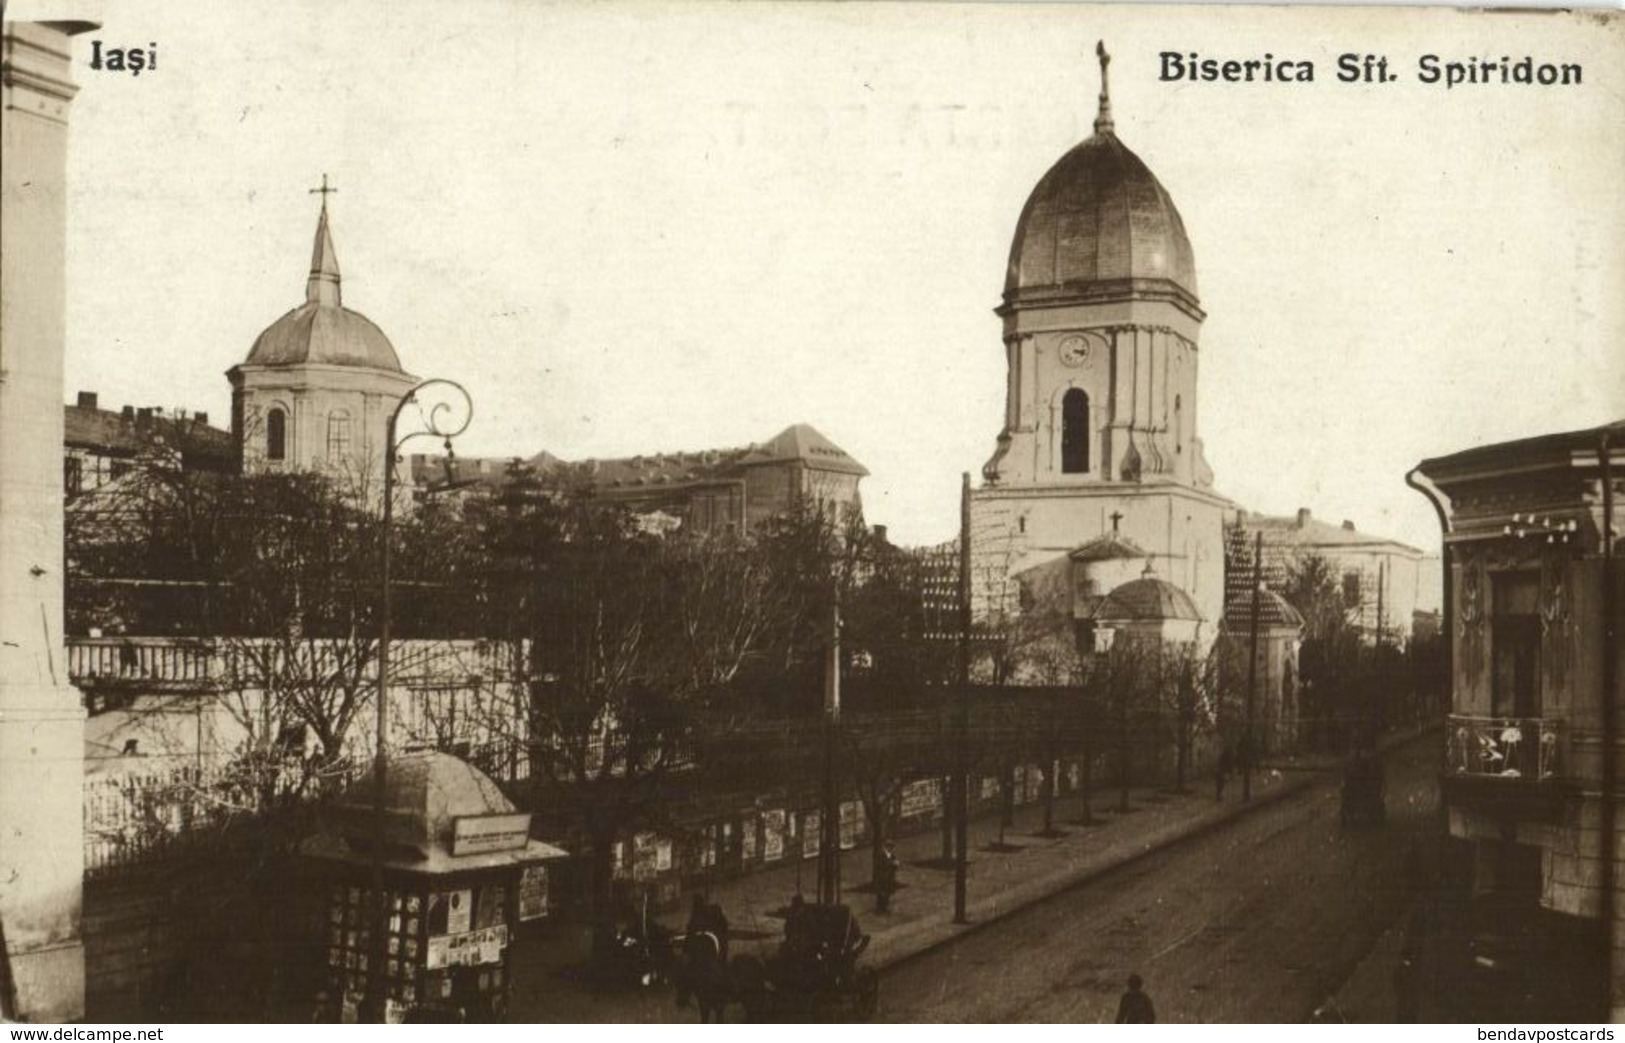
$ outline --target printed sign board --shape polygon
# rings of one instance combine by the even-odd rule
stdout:
[[[528,844],[531,815],[523,813],[491,815],[461,816],[453,818],[452,856],[464,856],[522,849]]]
[[[904,786],[902,791],[900,813],[902,817],[908,817],[936,812],[941,806],[940,783],[935,778],[910,783]]]
[[[426,955],[426,967],[431,970],[440,969],[450,966],[471,966],[501,962],[502,952],[508,943],[507,926],[499,926],[430,939]]]
[[[545,918],[548,911],[548,883],[547,868],[543,865],[531,865],[524,869],[519,888],[519,910],[518,914],[520,922]]]
[[[784,854],[785,811],[776,809],[768,811],[764,816],[764,827],[763,831],[764,841],[764,858],[769,861],[779,860]]]

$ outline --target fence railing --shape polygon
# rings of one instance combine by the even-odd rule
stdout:
[[[87,778],[83,786],[84,855],[87,874],[154,861],[236,821],[251,820],[294,801],[339,788],[358,777],[365,765],[349,760],[323,765],[318,776],[312,773],[308,764],[293,757],[264,762],[247,771],[242,765],[184,765],[170,770]]]
[[[1445,769],[1449,775],[1493,777],[1536,781],[1560,777],[1565,769],[1565,731],[1561,719],[1537,717],[1498,717],[1447,715]]]
[[[67,645],[68,672],[74,682],[121,680],[205,684],[218,679],[223,661],[216,649],[207,643],[180,640],[128,638],[71,639]]]
[[[77,684],[101,682],[145,682],[165,685],[206,687],[253,680],[267,672],[285,668],[280,659],[289,652],[264,639],[219,640],[137,637],[78,637],[67,641],[68,676]],[[511,679],[518,671],[511,645],[469,640],[432,641],[404,640],[394,643],[394,676],[403,683],[448,682],[470,678]],[[372,651],[353,642],[312,640],[291,645],[292,654],[311,659],[306,667],[335,669],[341,659],[364,655],[363,670],[376,671]]]

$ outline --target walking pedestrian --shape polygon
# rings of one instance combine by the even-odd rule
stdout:
[[[1230,748],[1227,744],[1222,746],[1218,755],[1215,766],[1215,802],[1222,802],[1224,789],[1232,770],[1232,756]]]
[[[1121,997],[1116,1020],[1120,1024],[1146,1024],[1155,1023],[1156,1017],[1152,1001],[1143,990],[1143,981],[1137,973],[1132,973],[1127,980],[1127,990]]]

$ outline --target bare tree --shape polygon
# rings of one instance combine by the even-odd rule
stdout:
[[[572,827],[584,845],[595,957],[603,959],[613,940],[615,908],[613,880],[617,844],[634,830],[665,824],[669,792],[681,779],[700,777],[697,752],[752,713],[744,675],[777,667],[784,659],[785,633],[806,590],[781,584],[760,543],[727,533],[654,535],[641,530],[626,512],[593,500],[589,490],[548,487],[516,468],[505,491],[479,513],[487,557],[486,606],[488,629],[508,640],[528,642],[529,734],[537,804],[568,808]]]

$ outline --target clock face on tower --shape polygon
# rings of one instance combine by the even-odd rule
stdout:
[[[1059,346],[1059,355],[1063,363],[1070,366],[1079,366],[1088,360],[1090,353],[1090,344],[1084,337],[1072,336],[1062,340]]]

